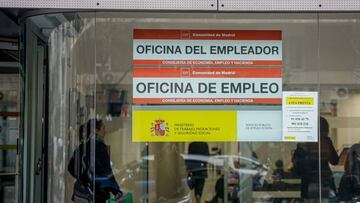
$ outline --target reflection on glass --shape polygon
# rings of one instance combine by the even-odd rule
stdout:
[[[15,203],[15,201],[14,197],[16,196],[15,181],[15,176],[0,176],[0,201],[4,203]]]
[[[19,129],[19,113],[20,87],[19,89],[20,82],[20,78],[19,74],[5,74],[3,72],[0,76],[0,146],[0,202],[9,203],[15,203],[17,195],[17,159],[17,141]]]
[[[104,140],[110,147],[110,158],[113,163],[113,170],[121,188],[134,194],[135,201],[162,202],[214,202],[218,201],[229,202],[242,202],[296,200],[301,198],[300,192],[301,178],[295,175],[292,170],[292,153],[296,147],[296,143],[253,142],[205,143],[208,147],[208,152],[201,155],[191,152],[191,143],[135,143],[131,141],[132,77],[133,30],[146,28],[157,29],[202,29],[209,30],[213,29],[222,30],[227,29],[250,30],[281,30],[283,37],[284,62],[282,79],[285,90],[307,90],[318,91],[318,80],[317,51],[317,15],[275,15],[229,14],[221,15],[193,14],[184,15],[176,13],[168,14],[143,13],[141,16],[133,13],[98,13],[96,20],[96,115],[106,120],[110,135]],[[194,105],[183,107],[194,111],[200,107]],[[197,163],[202,167],[193,167],[191,163]],[[249,108],[257,109],[258,106],[243,106]],[[307,77],[307,71],[312,71],[311,77]],[[146,130],[150,126],[143,126]],[[304,33],[299,35],[293,33]],[[195,179],[194,174],[199,177]]]
[[[302,178],[295,174],[292,159],[297,144],[276,142],[251,142],[207,143],[208,151],[205,158],[191,152],[189,143],[132,143],[132,33],[135,28],[186,29],[215,29],[262,30],[280,30],[283,34],[284,61],[282,82],[285,90],[307,90],[318,91],[318,31],[317,16],[312,14],[301,15],[293,14],[216,14],[142,13],[100,13],[95,16],[74,12],[74,18],[59,25],[51,32],[49,40],[50,62],[49,78],[50,106],[49,119],[49,159],[48,202],[70,202],[75,179],[66,171],[66,167],[71,159],[72,153],[80,143],[78,132],[81,125],[91,118],[100,118],[104,121],[108,135],[104,139],[104,143],[109,146],[108,150],[113,173],[122,191],[133,194],[134,202],[196,202],[201,196],[201,201],[245,202],[268,201],[297,200],[301,199]],[[202,177],[200,183],[192,187],[188,177],[196,168],[200,168]],[[201,167],[189,167],[189,162],[200,163]],[[196,105],[186,107],[194,110],[200,107]],[[259,106],[244,106],[255,109]],[[62,13],[57,19],[64,19]],[[318,199],[319,195],[315,194],[314,199]],[[93,154],[96,150],[90,150]]]
[[[301,177],[301,197],[304,199],[312,199],[316,198],[319,194],[319,188],[321,188],[321,192],[322,198],[326,198],[330,199],[336,197],[337,192],[332,172],[330,168],[329,164],[338,165],[339,157],[337,153],[329,136],[329,125],[326,119],[320,116],[320,147],[321,152],[319,158],[319,147],[317,143],[302,143],[298,144],[293,156],[292,160],[294,165],[294,170],[297,175]],[[321,187],[320,187],[318,175],[321,174]],[[319,171],[319,161],[321,165],[320,167],[321,171]]]
[[[203,157],[201,158],[205,161],[193,159],[187,159],[186,161],[188,176],[188,181],[190,189],[194,190],[194,194],[196,199],[196,202],[200,202],[201,200],[202,195],[205,183],[205,179],[208,177],[207,168],[207,163],[206,159],[207,159],[210,153],[208,144],[204,142],[193,142],[189,144],[188,149],[188,155],[189,157],[196,156]]]
[[[15,149],[5,150],[0,150],[0,173],[15,173],[16,171],[16,156],[17,158],[16,149],[16,145],[15,147],[14,145]]]
[[[122,196],[119,186],[113,175],[109,154],[108,147],[104,142],[104,139],[106,135],[106,129],[103,121],[99,119],[92,119],[80,127],[79,134],[81,137],[82,142],[75,150],[71,158],[67,169],[76,180],[72,197],[72,200],[76,202],[87,201],[91,202],[95,195],[95,201],[100,203],[105,202],[109,199],[111,194],[115,196],[115,200],[119,200]],[[90,150],[95,146],[95,162],[93,159],[93,154]]]
[[[94,55],[95,51],[94,42],[95,37],[94,20],[94,13],[67,13],[66,18],[64,14],[55,14],[54,18],[50,18],[43,16],[36,16],[27,20],[33,23],[48,22],[54,27],[46,29],[52,31],[48,33],[49,51],[49,82],[48,87],[49,91],[48,124],[48,175],[47,202],[59,203],[66,202],[72,202],[73,187],[75,180],[67,170],[68,164],[73,152],[80,143],[81,139],[78,132],[81,125],[91,118],[94,118],[94,99],[95,80],[94,73]],[[89,152],[94,153],[94,147],[90,147]],[[91,160],[95,160],[95,156],[91,156]]]

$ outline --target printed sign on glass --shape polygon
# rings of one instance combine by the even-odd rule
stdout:
[[[169,30],[135,29],[133,44],[133,104],[241,104],[245,103],[254,104],[281,104],[282,86],[282,50],[281,31],[223,30]]]

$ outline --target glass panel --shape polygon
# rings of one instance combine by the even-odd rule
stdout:
[[[93,182],[93,177],[94,143],[88,139],[94,130],[94,123],[87,121],[94,116],[95,109],[94,102],[95,80],[94,75],[94,57],[95,45],[94,40],[95,36],[94,17],[94,13],[66,13],[64,14],[55,14],[51,16],[41,16],[32,18],[33,21],[43,26],[43,22],[51,22],[55,27],[50,29],[49,36],[49,101],[48,164],[48,186],[47,190],[48,198],[47,202],[71,202],[75,181],[94,186]]]
[[[100,137],[91,145],[90,154],[95,174],[100,173],[105,167],[96,167],[97,161],[104,159],[107,166],[105,175],[113,175],[123,191],[132,193],[136,202],[179,202],[199,199],[203,201],[218,197],[227,202],[281,201],[304,198],[319,201],[320,197],[329,201],[358,201],[357,182],[358,174],[357,164],[359,117],[357,102],[359,92],[358,88],[359,60],[358,53],[359,39],[358,14],[320,14],[320,26],[317,14],[255,14],[113,13],[98,13],[95,23],[94,14],[79,13],[69,15],[59,14],[38,18],[60,21],[49,36],[50,73],[49,122],[49,202],[69,202],[73,191],[74,178],[66,172],[69,161],[82,141],[88,141],[81,137],[80,128],[93,118],[101,119],[103,123],[99,125],[97,134],[106,133],[106,137]],[[320,120],[320,142],[312,143],[264,142],[222,142],[194,143],[188,142],[138,143],[132,141],[133,92],[132,87],[133,32],[134,28],[224,30],[228,29],[245,30],[282,30],[283,51],[282,82],[284,91],[320,91],[320,113],[329,123],[329,131],[326,122]],[[10,127],[5,135],[1,134],[1,144],[5,147],[12,147],[16,142],[16,132],[10,129],[18,124],[16,119],[2,116],[1,124]],[[6,172],[13,171],[13,162],[7,159],[12,150],[1,149],[0,161],[4,163],[1,169]],[[185,108],[193,110],[218,108],[218,106],[190,105],[181,107],[169,105],[161,109]],[[248,108],[259,109],[277,105],[224,105],[224,108]],[[96,132],[96,123],[93,119],[90,125],[90,132]],[[158,108],[151,105],[142,105],[141,108]],[[190,172],[194,176],[191,183],[188,178]],[[199,152],[194,152],[192,145],[197,149],[204,148]],[[12,112],[12,102],[6,111]],[[200,163],[200,167],[190,167],[195,163]],[[300,153],[305,153],[308,158],[300,157]],[[96,143],[103,147],[94,149]],[[97,151],[102,149],[103,153],[101,157]],[[17,95],[9,92],[10,97]],[[200,177],[196,177],[197,171]]]
[[[214,110],[218,109],[237,110],[280,110],[282,105],[265,104],[261,105],[224,105],[220,108],[216,105],[136,105],[132,102],[133,96],[132,86],[133,36],[133,29],[170,29],[237,30],[278,30],[282,31],[283,55],[282,77],[283,91],[318,91],[318,22],[316,14],[221,14],[169,13],[97,13],[96,24],[96,116],[103,121],[106,130],[105,136],[100,138],[100,142],[105,144],[109,152],[110,162],[108,170],[112,170],[116,181],[125,193],[129,192],[133,194],[135,202],[200,202],[221,200],[227,202],[259,202],[290,200],[298,200],[305,197],[318,202],[320,188],[319,183],[319,160],[318,143],[268,142],[132,142],[132,121],[135,109],[150,109],[162,111],[171,110]],[[293,163],[294,153],[298,145],[311,149],[311,180],[308,185],[310,174],[295,174]],[[150,130],[151,125],[142,127]],[[163,65],[156,65],[158,69]],[[301,188],[306,187],[306,191]]]
[[[17,112],[19,109],[19,102],[18,104],[19,98],[19,75],[17,74],[6,74],[2,73],[1,75],[0,73],[0,79],[2,87],[0,89],[0,108],[2,113],[5,112]],[[14,67],[14,69],[18,69],[16,68]]]
[[[19,86],[20,82],[18,74],[0,74],[0,86],[1,84],[0,93],[0,146],[3,146],[3,148],[11,148],[14,150],[14,145],[16,145],[18,134],[18,127],[19,123],[18,119],[20,114],[19,113],[19,95],[20,90]],[[6,146],[10,144],[12,146]]]
[[[228,144],[228,154],[240,156],[234,160],[240,163],[240,171],[247,170],[244,172],[240,172],[238,183],[239,187],[231,189],[233,193],[240,194],[240,198],[230,195],[228,200],[246,202],[257,201],[266,202],[270,201],[277,202],[298,200],[300,199],[307,201],[313,200],[315,202],[319,201],[319,171],[318,158],[319,154],[317,142],[243,142]],[[318,26],[317,14],[297,15],[289,15],[275,14],[268,18],[258,19],[256,23],[240,26],[249,29],[261,29],[282,30],[283,52],[283,73],[282,77],[283,87],[283,91],[303,92],[310,91],[318,92]],[[298,159],[303,160],[303,157],[298,158],[297,153],[301,146],[308,155],[307,163],[298,164]],[[311,168],[300,168],[305,165],[311,165]],[[316,126],[317,122],[310,125]],[[318,137],[315,133],[314,137]],[[310,173],[302,173],[305,171]],[[282,109],[284,112],[284,105]]]
[[[0,198],[1,202],[6,203],[14,203],[16,202],[14,196],[15,198],[16,193],[15,182],[16,178],[12,175],[7,175],[9,176],[0,176]]]
[[[146,179],[153,170],[149,165],[155,159],[147,158],[149,147],[144,143],[133,143],[131,135],[131,101],[132,97],[131,74],[131,41],[129,29],[129,23],[116,22],[119,18],[96,17],[96,22],[96,114],[98,119],[102,121],[105,128],[104,132],[99,131],[96,136],[97,138],[96,151],[106,151],[106,153],[96,153],[95,161],[97,164],[101,160],[105,160],[102,165],[96,168],[96,177],[107,177],[113,186],[107,190],[108,196],[110,191],[112,196],[116,196],[119,191],[119,184],[124,192],[132,192],[135,202],[144,202],[148,201],[147,190],[155,185],[154,181]],[[116,34],[123,37],[116,38]]]
[[[3,146],[5,147],[11,148],[13,149],[4,150],[0,150],[0,177],[2,173],[17,173],[16,161],[17,159],[16,149],[16,145],[11,145],[9,146]]]
[[[17,183],[17,176],[18,171],[17,162],[17,141],[19,129],[19,120],[20,112],[19,114],[20,88],[20,83],[19,74],[0,74],[0,202],[8,203],[12,203],[16,201]],[[13,67],[15,72],[17,71],[17,67]]]
[[[154,110],[165,112],[172,110],[188,110],[195,112],[188,115],[188,121],[196,114],[195,110],[250,112],[253,117],[260,119],[265,111],[280,111],[281,104],[185,105],[133,105],[133,30],[138,28],[169,29],[238,30],[278,30],[282,32],[283,55],[282,76],[283,91],[319,91],[319,85],[319,40],[317,14],[240,14],[150,13],[97,13],[95,18],[94,13],[68,13],[35,17],[31,18],[40,27],[44,27],[44,22],[50,21],[54,26],[49,33],[49,85],[48,202],[71,202],[75,181],[89,181],[98,203],[100,198],[107,199],[112,195],[118,195],[118,184],[124,193],[132,193],[135,202],[194,202],[215,201],[220,198],[225,202],[245,202],[295,200],[303,198],[319,201],[320,190],[326,189],[326,198],[331,197],[330,187],[320,187],[319,180],[319,143],[269,142],[259,142],[252,139],[247,142],[153,142],[134,142],[132,135],[133,116],[136,109]],[[300,164],[297,155],[302,148],[308,155],[307,164]],[[86,169],[85,172],[90,172],[90,181],[83,172],[75,173],[71,168]],[[257,68],[268,68],[273,66],[260,64]],[[150,131],[157,126],[142,126]],[[305,170],[299,166],[312,166]],[[224,115],[220,120],[227,120]],[[265,131],[265,136],[272,132]],[[257,111],[261,112],[257,118]]]
[[[360,32],[359,22],[360,18],[359,14],[321,14],[319,30],[320,36],[320,57],[321,61],[320,72],[320,86],[321,90],[320,95],[321,101],[320,106],[321,113],[330,123],[329,137],[332,141],[340,160],[331,162],[327,155],[331,148],[329,147],[322,147],[322,163],[327,162],[331,164],[322,167],[322,185],[328,185],[327,181],[331,180],[337,193],[336,201],[351,202],[358,202],[360,199],[358,191],[359,181],[359,162],[358,157],[359,149],[359,133],[360,125],[359,121],[360,111],[358,103],[360,90],[359,85],[359,67],[360,63],[359,58],[360,40],[359,36]]]

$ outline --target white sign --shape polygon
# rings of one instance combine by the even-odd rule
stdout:
[[[217,60],[265,60],[282,61],[282,40],[205,40],[153,40],[143,39],[145,40],[134,39],[133,44],[134,47],[133,52],[133,59],[136,60],[213,60],[215,56]]]
[[[156,29],[134,29],[133,36],[133,103],[138,104],[281,104],[282,86],[282,34],[280,30],[178,30]]]
[[[282,131],[281,120],[282,116],[281,111],[277,110],[261,110],[257,111],[237,111],[237,140],[242,142],[246,141],[255,142],[253,141],[266,142],[277,142],[282,140]]]
[[[134,29],[133,36],[133,65],[212,65],[235,66],[282,66],[282,34],[280,30],[178,30],[156,29]]]
[[[281,104],[282,89],[281,68],[144,68],[134,67],[133,78],[133,102],[137,104],[147,103],[160,104],[228,104],[249,103],[254,104],[258,103],[277,104]]]
[[[283,92],[282,103],[283,114],[282,118],[283,122],[283,141],[304,142],[317,142],[318,138],[318,92],[288,92]]]
[[[134,86],[134,98],[161,98],[165,96],[168,98],[241,98],[281,98],[281,91],[282,83],[281,78],[204,78],[133,78]]]

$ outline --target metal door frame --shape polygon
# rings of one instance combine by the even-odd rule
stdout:
[[[47,158],[47,131],[45,114],[47,116],[46,94],[47,96],[46,55],[47,47],[37,27],[31,22],[29,21],[24,24],[23,30],[26,41],[22,41],[22,53],[27,55],[21,59],[23,65],[22,69],[23,73],[24,93],[23,106],[20,112],[23,112],[22,121],[22,131],[20,134],[20,179],[19,202],[46,202],[47,172],[46,174]]]

